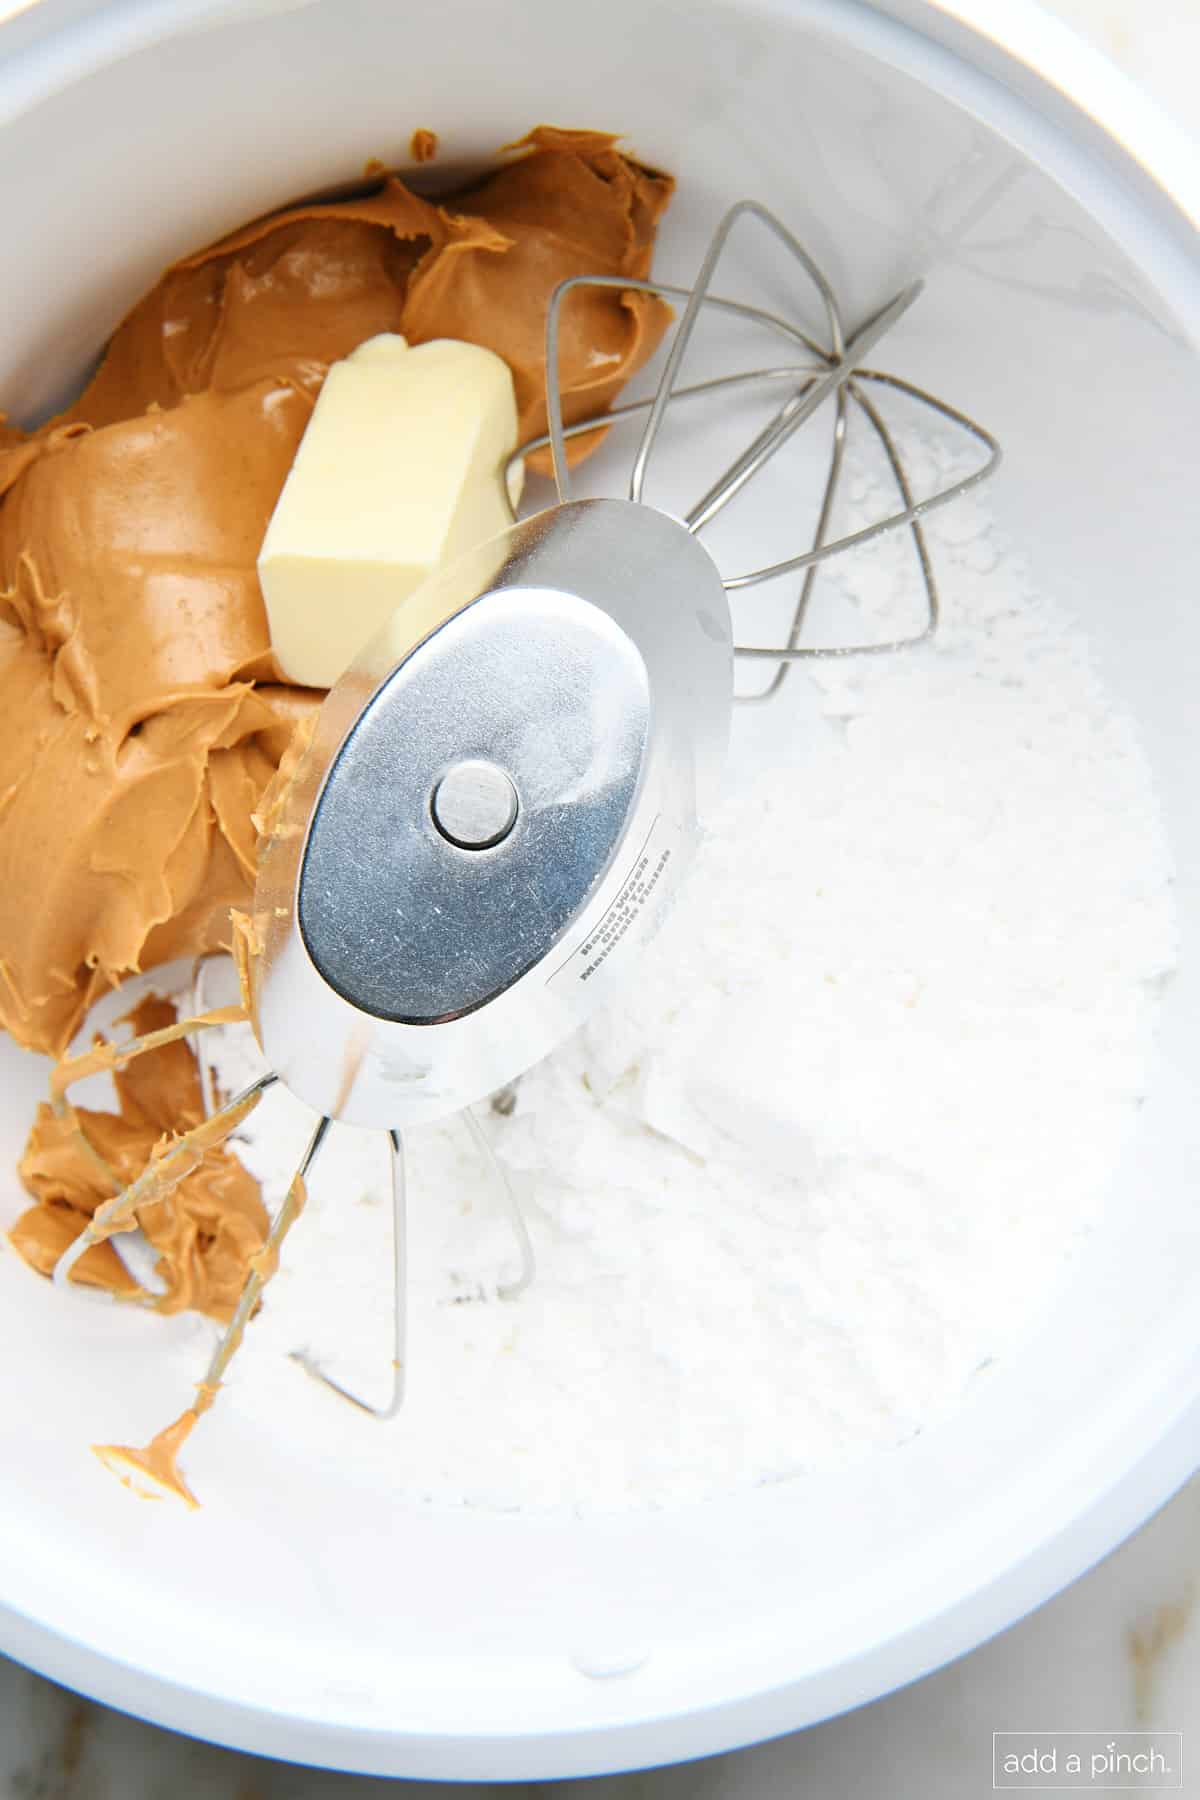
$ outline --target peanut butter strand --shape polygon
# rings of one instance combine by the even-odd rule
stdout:
[[[196,1403],[143,1447],[93,1445],[94,1453],[124,1484],[144,1493],[135,1476],[148,1476],[162,1491],[173,1493],[193,1508],[199,1505],[178,1468],[176,1458],[198,1420],[214,1403],[229,1365],[242,1343],[247,1323],[255,1311],[267,1283],[277,1271],[282,1244],[307,1202],[306,1176],[326,1134],[330,1120],[320,1120],[271,1227],[264,1249],[251,1259],[249,1275],[232,1318],[214,1352],[204,1379],[198,1384]]]
[[[225,1025],[245,1022],[248,1016],[242,1004],[231,1004],[200,1015],[177,1021],[171,1025],[121,1043],[105,1041],[76,1056],[61,1059],[52,1071],[50,1079],[50,1100],[55,1113],[62,1116],[66,1110],[65,1095],[70,1086],[92,1074],[117,1070],[138,1057],[197,1032]]]
[[[122,1231],[135,1228],[137,1208],[167,1197],[199,1164],[207,1152],[220,1146],[259,1104],[266,1082],[257,1085],[212,1117],[174,1139],[164,1139],[152,1155],[149,1164],[135,1182],[98,1208],[77,1243],[85,1249]]]
[[[249,1016],[241,1006],[226,1006],[135,1037],[122,1044],[106,1041],[75,1057],[60,1059],[50,1076],[50,1104],[55,1116],[69,1120],[76,1146],[118,1196],[122,1193],[122,1183],[108,1162],[87,1136],[77,1110],[67,1097],[68,1087],[94,1073],[118,1071],[140,1056],[151,1053],[190,1035],[222,1024],[242,1022]],[[179,1174],[178,1180],[197,1165],[193,1162]],[[176,1179],[163,1192],[178,1184]]]

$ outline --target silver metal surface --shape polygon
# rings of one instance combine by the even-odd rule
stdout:
[[[630,502],[593,499],[555,508],[516,526],[438,575],[406,603],[331,692],[261,862],[254,914],[262,949],[250,962],[254,1024],[265,1054],[289,1088],[324,1115],[391,1129],[447,1115],[492,1093],[550,1051],[620,988],[668,909],[718,792],[731,706],[731,644],[727,602],[711,558],[679,522]],[[465,758],[491,761],[509,773],[521,800],[511,833],[491,849],[466,851],[447,842],[433,822],[428,798],[443,775]]]
[[[309,1351],[293,1351],[291,1357],[307,1375],[359,1410],[381,1422],[394,1418],[403,1404],[406,1382],[407,1296],[407,1180],[402,1138],[396,1130],[387,1132],[392,1198],[392,1290],[393,1298],[391,1371],[388,1397],[382,1406],[367,1401],[327,1373]]]
[[[472,602],[405,658],[370,699],[328,769],[310,831],[298,885],[298,920],[305,945],[318,973],[352,1005],[374,1018],[426,1025],[463,1015],[495,998],[547,954],[577,917],[622,841],[651,747],[650,677],[634,639],[606,611],[575,593],[522,582]],[[459,775],[464,765],[509,770],[522,802],[512,829],[490,849],[465,850],[444,837],[431,816],[430,794]],[[580,568],[579,593],[595,585],[587,568]]]
[[[919,298],[924,286],[919,282],[904,290],[853,336],[843,355],[822,374],[812,379],[784,405],[776,417],[736,459],[685,517],[689,529],[698,532],[724,509],[811,416],[853,376],[860,357],[875,345]]]
[[[496,764],[479,759],[466,759],[451,767],[437,782],[430,800],[431,815],[438,830],[450,843],[463,849],[476,850],[488,849],[503,841],[510,833],[518,815],[519,805],[517,790],[508,774]]]
[[[772,422],[686,518],[697,531],[745,485],[747,467],[760,468],[825,397],[837,390],[837,417],[828,478],[810,548],[795,556],[724,578],[727,591],[743,590],[802,569],[805,573],[787,640],[778,646],[734,645],[734,656],[777,662],[774,678],[762,693],[739,697],[754,703],[777,694],[792,664],[805,659],[891,653],[921,644],[936,632],[940,615],[938,590],[920,520],[994,475],[1003,455],[995,438],[976,420],[901,377],[854,365],[918,296],[922,284],[912,284],[860,326],[849,343],[834,290],[818,264],[780,220],[756,202],[742,201],[730,208],[719,223],[692,288],[643,279],[583,274],[560,283],[551,298],[546,325],[548,432],[520,444],[506,465],[505,473],[534,452],[549,446],[560,501],[571,497],[566,441],[643,413],[648,416],[630,476],[629,498],[642,500],[650,460],[668,405],[767,382],[794,379],[795,391]],[[573,292],[591,288],[644,292],[686,303],[654,396],[564,424],[557,366],[562,308]],[[826,561],[906,526],[910,533],[927,601],[925,624],[905,637],[880,642],[810,647],[797,642],[811,602],[815,571]],[[795,322],[711,292],[711,283],[733,229],[743,218],[761,225],[785,248],[816,290],[827,322],[828,348]],[[919,498],[913,494],[894,435],[863,388],[871,384],[903,394],[973,439],[985,451],[985,460],[970,472]],[[806,352],[812,364],[795,370],[768,368],[723,375],[681,389],[675,382],[703,307],[759,325]],[[847,398],[870,427],[885,453],[902,505],[895,512],[855,532],[833,537],[828,532],[844,462]]]

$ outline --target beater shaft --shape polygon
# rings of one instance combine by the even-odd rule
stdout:
[[[471,1109],[467,1107],[463,1116],[468,1129],[481,1155],[488,1166],[504,1199],[505,1207],[516,1238],[520,1256],[520,1272],[515,1280],[499,1285],[497,1291],[500,1298],[510,1300],[518,1298],[533,1281],[536,1271],[535,1256],[527,1225],[507,1172],[497,1156],[480,1122]]]
[[[211,1392],[220,1387],[226,1368],[239,1347],[247,1324],[257,1305],[263,1288],[275,1271],[283,1242],[304,1207],[306,1196],[306,1179],[326,1136],[330,1123],[329,1118],[321,1118],[315,1127],[300,1163],[271,1225],[265,1247],[252,1259],[250,1271],[232,1317],[216,1347],[201,1386]]]
[[[382,1406],[371,1404],[329,1375],[307,1351],[293,1351],[291,1357],[309,1376],[361,1411],[381,1421],[394,1417],[403,1403],[405,1388],[405,1350],[407,1330],[407,1266],[406,1173],[402,1138],[397,1130],[387,1132],[391,1176],[392,1222],[393,1324],[392,1332],[391,1385],[388,1401]]]

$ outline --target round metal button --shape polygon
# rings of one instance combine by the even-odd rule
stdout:
[[[473,850],[489,849],[504,840],[512,830],[518,814],[518,798],[515,786],[503,769],[485,760],[467,759],[448,770],[435,787],[430,804],[433,821],[444,838],[458,847]]]

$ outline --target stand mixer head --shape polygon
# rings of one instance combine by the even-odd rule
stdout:
[[[830,287],[806,251],[766,209],[746,201],[728,211],[712,241],[652,400],[625,500],[572,501],[557,375],[561,307],[579,287],[639,283],[580,276],[555,292],[547,322],[548,435],[516,453],[550,447],[560,502],[458,560],[408,600],[332,691],[260,863],[250,975],[256,1035],[285,1084],[326,1116],[387,1129],[448,1115],[502,1088],[568,1036],[629,974],[682,880],[718,787],[732,701],[732,655],[777,658],[781,673],[798,657],[902,649],[903,642],[812,652],[790,640],[777,650],[734,648],[726,594],[816,564],[881,532],[910,524],[929,580],[929,635],[938,608],[917,519],[993,470],[999,451],[979,426],[962,421],[991,451],[987,465],[954,487],[916,504],[893,451],[904,510],[843,541],[824,543],[775,565],[723,579],[697,536],[826,401],[864,378],[859,361],[920,296],[921,283],[906,287],[847,340]],[[711,281],[733,227],[745,216],[765,224],[813,282],[826,305],[832,342],[822,371],[761,370],[706,383],[691,395],[783,377],[795,391],[681,522],[645,505],[642,494],[654,446],[702,307],[742,312],[815,349],[788,323],[711,295]],[[821,524],[827,526],[838,467],[832,469]],[[570,428],[576,436],[604,423],[592,418]]]
[[[981,425],[902,379],[865,368],[861,360],[921,295],[914,282],[848,335],[828,279],[785,226],[755,202],[740,202],[723,217],[691,290],[615,277],[576,277],[556,290],[547,317],[548,432],[513,455],[550,448],[560,500],[443,569],[403,604],[327,696],[310,739],[269,811],[252,916],[239,932],[244,1001],[271,1071],[162,1153],[140,1181],[105,1203],[55,1267],[61,1284],[88,1246],[136,1225],[136,1206],[164,1195],[195,1161],[188,1139],[221,1142],[277,1079],[319,1114],[308,1149],[188,1418],[210,1406],[288,1229],[301,1209],[304,1182],[332,1121],[387,1131],[392,1161],[396,1300],[392,1393],[385,1406],[370,1406],[298,1355],[307,1371],[377,1418],[398,1410],[404,1381],[404,1129],[460,1112],[493,1171],[516,1230],[522,1271],[501,1295],[521,1292],[533,1275],[532,1247],[517,1204],[470,1105],[510,1086],[628,983],[679,889],[717,795],[730,722],[734,657],[776,665],[757,701],[776,695],[797,660],[898,651],[929,637],[938,627],[939,596],[919,520],[995,471],[1000,449]],[[561,313],[573,290],[591,285],[644,290],[686,302],[655,395],[565,426],[556,375]],[[782,561],[723,578],[697,537],[828,399],[837,407],[832,454],[810,546]],[[908,529],[927,595],[926,623],[907,639],[817,648],[799,643],[818,565],[885,532]],[[681,521],[643,503],[645,480],[668,406],[752,386],[782,387],[784,404]],[[731,231],[744,218],[768,230],[816,291],[826,317],[827,344],[787,319],[710,291]],[[970,475],[918,499],[870,389],[901,390],[977,440],[987,456]],[[751,321],[787,343],[793,360],[679,388],[679,371],[703,307]],[[851,416],[865,420],[883,448],[901,504],[890,516],[840,539],[829,536]],[[625,499],[572,499],[565,441],[642,413],[647,416]],[[804,572],[786,641],[771,647],[734,645],[727,593]],[[229,1010],[183,1020],[155,1042],[226,1022]],[[95,1058],[60,1066],[55,1104]],[[122,1063],[152,1044],[138,1039],[112,1052]]]
[[[662,513],[615,499],[553,507],[471,553],[413,596],[330,694],[261,860],[249,970],[253,1017],[263,1053],[289,1088],[324,1115],[381,1129],[441,1118],[493,1093],[551,1051],[626,979],[630,962],[652,936],[694,851],[718,787],[728,728],[732,674],[728,607],[715,567],[694,538]]]

